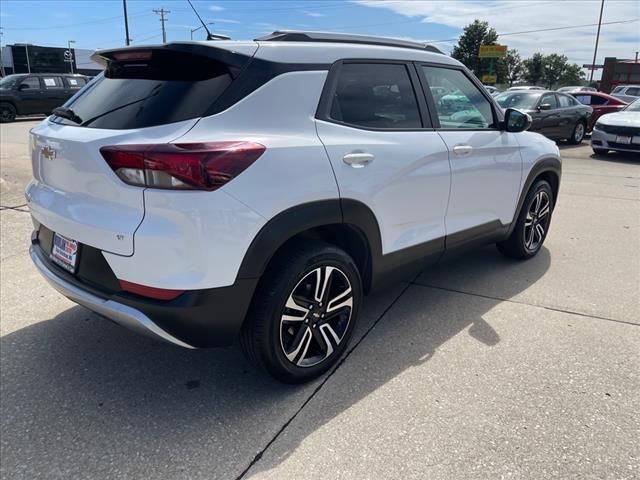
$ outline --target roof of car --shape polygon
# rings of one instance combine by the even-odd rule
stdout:
[[[462,65],[456,60],[441,53],[436,49],[420,43],[382,37],[371,37],[355,35],[346,35],[323,32],[307,32],[277,31],[270,35],[251,41],[220,40],[214,41],[192,41],[172,42],[161,45],[134,46],[97,51],[92,58],[96,58],[116,52],[149,48],[183,48],[187,45],[197,45],[226,50],[274,62],[327,65],[343,59],[378,59],[432,62],[454,66]]]

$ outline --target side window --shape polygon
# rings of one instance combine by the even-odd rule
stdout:
[[[588,95],[576,95],[575,98],[582,104],[587,105],[591,105],[592,103],[592,96]]]
[[[625,93],[626,95],[635,96],[640,96],[640,88],[628,88],[626,92]]]
[[[45,89],[60,89],[64,88],[62,81],[60,77],[44,77],[42,78],[44,85]]]
[[[571,98],[565,95],[557,95],[557,96],[559,103],[559,107],[562,108],[570,107],[574,105],[574,104],[571,100]]]
[[[490,102],[465,74],[459,70],[438,67],[424,66],[422,68],[434,100],[441,128],[452,129],[488,129],[494,126],[493,112]],[[442,95],[433,94],[435,89],[441,92],[447,92]]]
[[[27,77],[22,81],[20,85],[20,89],[37,90],[41,88],[39,79],[36,77]]]
[[[606,105],[608,102],[609,101],[605,98],[598,96],[593,95],[592,97],[591,95],[591,105]]]
[[[549,104],[551,109],[555,109],[559,107],[557,103],[555,94],[551,93],[552,94],[546,94],[542,96],[540,103],[540,105]]]
[[[347,63],[341,66],[335,92],[332,101],[329,116],[332,120],[356,126],[367,128],[400,129],[415,128],[422,128],[416,96],[406,66],[399,64],[381,64]]]
[[[86,83],[85,79],[84,78],[74,77],[67,77],[65,79],[71,89],[79,89],[83,87]]]

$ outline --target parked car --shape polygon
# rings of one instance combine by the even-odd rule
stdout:
[[[549,91],[507,91],[495,97],[497,103],[503,108],[516,108],[524,111],[531,115],[533,122],[530,130],[541,133],[549,138],[567,140],[574,145],[582,142],[591,118],[592,110],[590,106],[583,105],[570,95]]]
[[[583,86],[566,86],[560,88],[556,90],[557,92],[566,93],[577,92],[581,91],[586,92],[597,92],[597,89],[593,87]]]
[[[561,160],[556,143],[527,131],[531,117],[513,108],[502,111],[471,72],[454,59],[420,43],[331,33],[276,32],[253,42],[218,41],[207,43],[182,42],[99,51],[92,58],[105,65],[105,73],[31,131],[33,178],[25,192],[35,227],[30,254],[38,270],[61,294],[125,326],[185,348],[230,345],[237,337],[250,359],[283,382],[303,382],[324,373],[344,353],[358,318],[364,295],[393,280],[419,271],[430,262],[472,245],[495,243],[504,255],[524,260],[539,253],[548,232],[560,182]],[[459,92],[474,114],[458,120],[435,99],[431,86]]]
[[[65,102],[87,83],[88,77],[77,74],[13,74],[0,79],[0,122],[12,122],[17,115],[50,114],[54,108],[60,106]]]
[[[593,126],[599,117],[605,114],[618,111],[624,108],[628,103],[617,98],[601,92],[575,91],[577,92],[568,92],[581,103],[592,107],[593,111],[590,122],[587,127],[588,132],[592,131]]]
[[[484,85],[485,89],[493,96],[498,94],[499,93],[500,93],[499,89],[497,87],[488,85]]]
[[[539,91],[546,90],[542,87],[536,86],[529,86],[523,85],[521,86],[516,86],[510,87],[507,91],[527,90],[541,90]]]
[[[634,101],[638,98],[640,98],[640,85],[625,85],[615,87],[611,94],[611,95],[624,101],[629,103]]]
[[[591,138],[591,145],[595,154],[606,154],[611,150],[625,152],[640,152],[640,98],[618,112],[606,114],[600,117],[594,126]]]

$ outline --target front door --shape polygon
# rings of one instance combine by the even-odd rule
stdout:
[[[18,86],[20,102],[18,106],[18,114],[28,114],[41,113],[45,102],[44,93],[41,87],[40,81],[38,77],[30,76],[24,78]]]
[[[419,70],[423,76],[427,98],[435,113],[436,129],[448,148],[452,174],[450,199],[446,217],[447,247],[489,234],[512,222],[520,188],[522,169],[520,148],[514,134],[499,130],[496,112],[487,92],[473,81],[463,69],[456,67],[421,65]],[[431,93],[433,87],[445,87],[457,100],[457,108],[451,109],[449,103],[437,100]]]
[[[445,228],[444,221],[450,186],[450,169],[446,145],[438,134],[430,127],[424,98],[417,95],[420,90],[419,81],[412,65],[403,62],[346,61],[335,64],[329,75],[322,103],[318,113],[317,132],[326,149],[334,170],[341,198],[360,201],[370,208],[377,220],[381,235],[383,254],[393,253],[409,247],[420,246],[421,252],[441,251],[444,245]]]

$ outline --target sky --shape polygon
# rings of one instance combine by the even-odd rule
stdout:
[[[524,59],[535,52],[563,54],[578,65],[591,64],[601,0],[424,0],[192,0],[205,22],[214,22],[210,30],[238,39],[252,39],[279,29],[331,31],[386,36],[432,42],[448,54],[465,25],[476,19],[485,20],[500,34],[499,43],[518,49]],[[76,40],[75,47],[90,49],[118,47],[124,45],[124,27],[122,0],[1,0],[0,5],[1,44],[26,43],[50,46],[66,46],[68,40]],[[168,41],[190,40],[191,31],[200,25],[186,0],[127,0],[130,35],[134,45],[158,43],[162,41],[160,18],[153,10],[163,8],[169,11],[166,24]],[[602,63],[605,56],[632,59],[640,48],[640,0],[605,0],[597,63]],[[195,39],[205,39],[201,29],[193,33]]]

